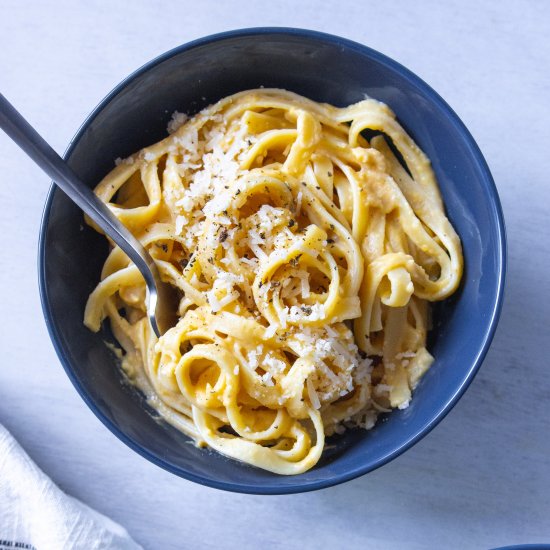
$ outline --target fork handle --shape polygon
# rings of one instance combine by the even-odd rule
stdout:
[[[68,165],[8,101],[0,92],[0,127],[53,181],[60,188],[122,249],[138,268],[145,279],[149,292],[155,291],[160,277],[155,262],[146,249],[114,215],[109,209],[80,179]]]

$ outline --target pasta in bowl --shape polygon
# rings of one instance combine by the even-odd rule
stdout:
[[[444,205],[428,158],[405,132],[388,106],[370,98],[340,109],[281,89],[254,89],[228,96],[190,118],[176,112],[168,137],[122,160],[96,188],[97,194],[148,249],[156,261],[164,279],[180,290],[179,323],[157,340],[145,314],[145,286],[138,270],[116,245],[104,264],[101,280],[86,304],[85,325],[96,332],[106,316],[122,349],[122,368],[163,418],[196,441],[230,457],[278,474],[301,474],[314,466],[322,455],[326,437],[353,427],[372,429],[380,412],[408,406],[415,386],[434,360],[426,348],[430,302],[448,298],[460,284],[463,263],[459,238],[445,215]]]
[[[180,322],[158,343],[142,319],[140,279],[121,253],[84,221],[79,209],[52,185],[41,226],[39,254],[40,292],[47,328],[67,376],[90,409],[119,440],[150,461],[179,476],[215,488],[248,493],[277,494],[315,490],[353,479],[387,463],[421,439],[450,411],[474,377],[489,347],[500,313],[505,269],[505,241],[502,214],[492,177],[471,135],[446,103],[424,82],[400,65],[373,50],[338,37],[295,29],[249,29],[208,37],[176,48],[145,65],[115,88],[88,117],[64,155],[76,174],[93,189],[110,173],[99,193],[121,220],[145,242],[164,274],[181,292]],[[249,131],[217,145],[216,133],[230,113],[236,125],[250,119]],[[209,163],[217,200],[204,210],[212,198],[198,180]],[[229,153],[224,174],[231,174],[231,184],[218,181],[217,161]],[[247,107],[243,91],[251,90],[270,105]],[[366,194],[372,198],[362,212],[357,207]],[[199,159],[183,156],[197,145]],[[380,181],[378,197],[369,191],[374,181]],[[174,110],[190,114],[178,115],[166,129]],[[216,209],[226,200],[227,217]],[[251,173],[267,183],[255,186]],[[124,157],[113,173],[113,160]]]

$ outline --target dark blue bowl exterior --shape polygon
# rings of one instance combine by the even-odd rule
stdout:
[[[504,222],[497,192],[488,168],[471,135],[450,107],[426,84],[402,66],[365,46],[334,36],[295,29],[265,28],[228,32],[192,42],[160,56],[127,78],[96,108],[77,133],[64,156],[75,171],[91,188],[112,168],[114,158],[123,157],[166,136],[166,125],[173,110],[193,112],[229,94],[258,86],[286,88],[313,99],[343,106],[361,100],[367,95],[387,103],[433,163],[450,217],[463,242],[466,269],[463,284],[455,297],[435,307],[435,327],[430,342],[436,361],[419,385],[409,409],[392,412],[370,432],[353,431],[335,440],[334,446],[313,470],[295,477],[281,477],[194,447],[174,428],[156,419],[135,390],[124,383],[111,353],[103,343],[113,339],[107,328],[97,336],[82,325],[85,300],[97,282],[107,250],[105,240],[85,225],[80,210],[52,185],[44,212],[39,244],[39,273],[42,304],[50,335],[66,372],[85,402],[105,425],[126,444],[156,464],[180,476],[216,488],[249,493],[272,494],[309,491],[337,484],[369,472],[399,455],[426,434],[445,416],[468,386],[484,358],[496,327],[502,301],[506,261]]]

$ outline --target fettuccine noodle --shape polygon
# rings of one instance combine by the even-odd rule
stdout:
[[[145,285],[138,270],[117,246],[112,246],[98,285],[88,299],[84,324],[96,332],[106,317],[122,349],[122,366],[132,381],[144,391],[161,416],[196,441],[230,457],[279,474],[299,474],[313,467],[321,457],[326,437],[350,427],[372,428],[379,412],[407,406],[415,386],[434,360],[426,349],[430,301],[443,300],[456,290],[462,275],[461,242],[448,220],[429,160],[406,133],[386,105],[370,98],[345,108],[317,103],[290,92],[276,89],[258,89],[231,95],[188,119],[175,112],[170,136],[124,160],[97,186],[95,192],[146,247],[157,262],[162,277],[180,290],[179,322],[158,340],[145,317]]]

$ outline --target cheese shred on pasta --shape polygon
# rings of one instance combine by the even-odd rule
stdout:
[[[299,474],[315,466],[321,455],[326,437],[350,427],[372,428],[379,412],[408,406],[413,389],[434,360],[426,348],[428,302],[445,299],[457,289],[463,272],[460,240],[445,215],[443,203],[428,158],[409,137],[386,105],[370,98],[345,108],[317,103],[285,90],[260,89],[233,94],[189,118],[176,112],[169,137],[119,162],[94,191],[145,246],[156,260],[163,279],[180,289],[179,322],[158,340],[145,315],[145,284],[138,270],[118,247],[113,247],[103,267],[101,281],[88,299],[84,324],[96,332],[106,317],[124,352],[123,369],[163,417],[202,446],[206,445],[225,455],[279,474]]]

